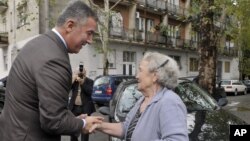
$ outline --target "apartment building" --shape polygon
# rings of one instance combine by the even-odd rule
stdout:
[[[108,54],[109,68],[109,74],[124,74],[135,75],[140,61],[143,55],[147,51],[157,51],[168,55],[172,57],[177,61],[181,71],[181,76],[193,76],[198,75],[198,68],[199,58],[197,50],[198,46],[198,33],[192,30],[192,24],[187,20],[188,16],[188,10],[190,7],[190,0],[123,0],[112,10],[112,14],[110,19],[109,36],[109,50]],[[0,19],[5,17],[5,24],[7,27],[4,33],[7,38],[7,42],[2,43],[2,35],[1,33],[0,52],[0,58],[2,55],[4,59],[0,59],[0,73],[8,70],[15,55],[25,42],[38,34],[41,34],[52,28],[59,11],[65,5],[68,0],[53,0],[53,2],[48,0],[42,0],[38,5],[37,1],[32,0],[0,0],[1,11],[3,11]],[[74,54],[70,55],[71,63],[73,69],[77,68],[79,63],[83,62],[89,77],[94,78],[103,73],[103,60],[102,55],[99,51],[101,43],[96,34],[95,42],[91,45],[86,45],[79,54]],[[222,42],[223,48],[219,50],[219,54],[217,66],[217,75],[223,79],[239,79],[238,61],[238,52],[233,43],[223,40]],[[95,3],[103,8],[103,0],[94,0]],[[119,0],[109,0],[111,6]],[[7,4],[3,9],[1,2]],[[4,25],[3,19],[0,25]],[[12,54],[10,59],[8,54]],[[23,21],[19,18],[24,17]],[[0,34],[2,30],[0,27]]]

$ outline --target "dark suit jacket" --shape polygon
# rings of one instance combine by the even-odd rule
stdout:
[[[84,82],[81,86],[81,99],[83,104],[82,108],[84,109],[82,110],[84,114],[86,114],[91,115],[94,111],[95,113],[95,109],[91,96],[93,88],[93,80],[86,77]],[[75,81],[72,85],[72,94],[69,105],[69,109],[72,110],[74,106],[75,100],[78,93],[78,87],[79,83]]]
[[[6,98],[4,108],[0,118],[0,141],[60,141],[60,135],[64,134],[67,135],[79,135],[83,127],[83,123],[81,119],[77,119],[67,107],[68,103],[68,95],[71,87],[72,79],[72,72],[66,47],[60,39],[54,32],[51,31],[38,37],[27,43],[17,56],[10,71],[6,88]]]

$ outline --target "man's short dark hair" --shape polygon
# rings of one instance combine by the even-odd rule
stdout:
[[[59,16],[58,20],[57,21],[56,25],[60,27],[61,26],[65,23],[67,19],[72,18],[77,20],[78,22],[85,23],[88,18],[91,17],[95,20],[98,21],[98,18],[95,12],[87,5],[82,1],[78,0],[72,0],[74,1],[70,1],[66,7],[63,10]]]

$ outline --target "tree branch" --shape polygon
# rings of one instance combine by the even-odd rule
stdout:
[[[124,0],[119,0],[108,10],[112,10],[115,6],[116,8],[116,4],[117,5],[122,1]]]
[[[95,9],[100,11],[104,13],[104,10],[93,2],[93,0],[88,0],[92,8],[93,7]]]

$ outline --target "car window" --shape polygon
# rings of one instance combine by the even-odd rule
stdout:
[[[208,110],[212,110],[218,107],[215,100],[209,96],[209,94],[199,86],[197,84],[190,82],[182,82],[176,87],[175,92],[178,94],[185,104],[189,112],[190,111]]]
[[[221,85],[231,85],[231,82],[229,81],[221,81]]]
[[[241,85],[241,83],[239,82],[233,82],[232,85]]]
[[[94,86],[98,86],[106,84],[108,84],[110,79],[108,76],[103,76],[105,77],[101,77],[96,80],[95,79]]]
[[[136,102],[142,95],[142,93],[137,90],[137,84],[133,84],[131,85],[130,85],[124,89],[123,94],[121,96],[120,101],[119,99],[116,109],[117,107],[117,114],[121,117],[125,117],[128,112],[129,112]]]

